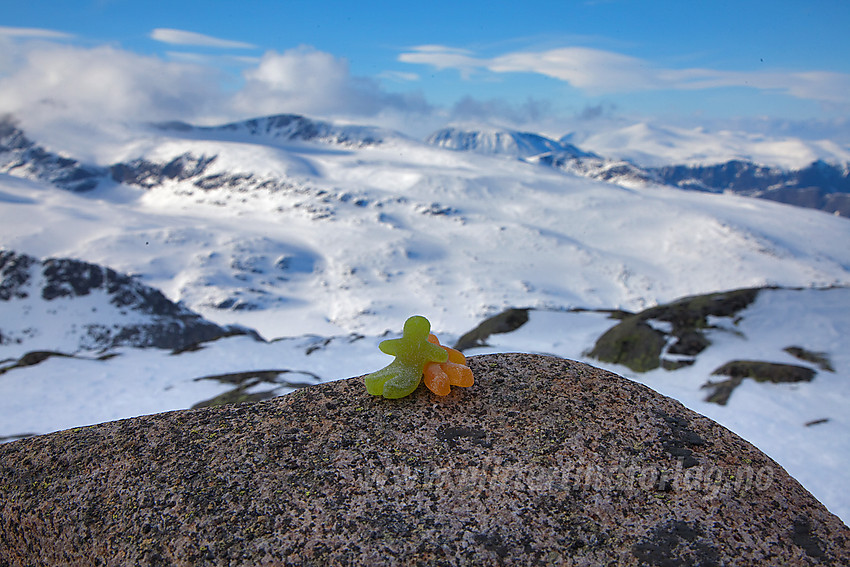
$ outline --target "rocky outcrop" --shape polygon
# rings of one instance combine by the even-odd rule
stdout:
[[[44,181],[74,192],[85,192],[96,188],[106,175],[106,169],[95,166],[83,164],[73,159],[47,150],[28,139],[9,115],[0,117],[0,173],[8,173],[17,177]]]
[[[361,147],[381,145],[388,139],[400,138],[400,134],[374,127],[354,125],[340,125],[293,114],[279,114],[209,127],[195,126],[181,122],[169,122],[155,125],[162,130],[189,133],[194,132],[259,137],[277,141],[301,141],[314,142],[351,147]]]
[[[236,326],[221,327],[179,304],[170,301],[159,290],[143,284],[134,278],[106,267],[74,259],[60,258],[40,259],[0,248],[0,299],[6,316],[0,323],[0,344],[38,345],[33,348],[45,348],[40,343],[40,334],[48,334],[64,348],[74,350],[108,348],[118,346],[153,347],[180,350],[199,343],[237,334],[248,334],[259,338],[252,330]],[[35,321],[52,322],[49,329],[35,327]],[[57,334],[56,327],[64,327],[66,332]],[[61,347],[51,344],[52,349]]]
[[[550,152],[527,158],[528,163],[536,163],[591,178],[623,185],[635,184],[644,185],[651,183],[657,183],[657,179],[649,172],[627,161],[607,159],[595,156],[575,156],[569,153],[557,152]]]
[[[743,195],[768,199],[797,206],[819,209],[846,217],[850,215],[850,164],[831,164],[818,160],[803,168],[792,170],[764,166],[742,160],[731,160],[724,163],[708,165],[674,165],[646,170],[661,182],[687,189],[715,192],[731,192]]]
[[[545,565],[850,565],[850,530],[770,458],[726,429],[643,386],[586,365],[557,358],[516,354],[471,357],[468,362],[476,377],[475,386],[438,398],[422,387],[409,397],[393,401],[367,395],[360,377],[313,386],[273,400],[147,416],[12,442],[0,447],[0,564],[303,565]]]
[[[745,378],[749,378],[759,382],[783,383],[810,382],[815,378],[816,371],[809,367],[789,364],[783,364],[763,361],[743,360],[733,360],[712,371],[712,376],[727,376],[727,379],[719,381],[709,381],[701,387],[710,391],[705,401],[726,405],[733,390],[739,386]]]
[[[161,185],[167,181],[206,180],[214,176],[205,176],[205,171],[215,160],[217,156],[195,156],[189,153],[185,153],[165,163],[157,163],[140,158],[129,162],[116,164],[110,167],[110,173],[113,180],[119,183],[138,186],[148,189]],[[240,181],[250,180],[250,176],[241,176]]]
[[[485,320],[474,329],[461,336],[456,343],[453,348],[461,351],[480,346],[487,346],[486,339],[493,334],[508,333],[517,329],[529,321],[528,308],[510,308],[498,314]]]
[[[622,320],[601,336],[587,354],[597,360],[624,365],[637,372],[645,372],[661,367],[671,370],[693,363],[695,357],[711,344],[704,332],[711,328],[709,318],[732,317],[754,302],[762,288],[741,289],[683,298],[668,304],[659,305],[635,314],[616,311],[613,316]]]

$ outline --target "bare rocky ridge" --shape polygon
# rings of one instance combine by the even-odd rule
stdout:
[[[182,305],[170,301],[158,290],[144,284],[132,277],[103,266],[68,258],[49,258],[42,260],[0,247],[0,301],[12,303],[29,299],[28,314],[34,318],[38,312],[50,313],[52,318],[59,311],[59,304],[68,309],[68,302],[78,298],[100,294],[103,307],[112,306],[120,315],[113,321],[107,315],[102,319],[96,314],[87,321],[67,315],[64,324],[78,343],[74,350],[109,348],[119,346],[152,347],[180,350],[208,341],[235,335],[249,335],[259,339],[255,331],[239,326],[218,326]],[[22,344],[38,334],[38,329],[21,328],[22,321],[8,320],[0,322],[0,345],[12,343]]]
[[[0,564],[299,565],[520,565],[543,564],[582,565],[850,565],[850,530],[770,458],[726,429],[639,384],[577,362],[523,353],[470,357],[477,384],[440,399],[422,387],[409,397],[392,401],[367,395],[360,377],[313,386],[284,397],[263,402],[159,414],[66,431],[0,445]]]

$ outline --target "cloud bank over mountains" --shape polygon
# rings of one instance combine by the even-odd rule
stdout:
[[[470,50],[440,45],[422,45],[400,51],[396,59],[408,69],[377,70],[372,77],[355,74],[348,59],[305,45],[281,51],[264,51],[250,43],[171,28],[154,28],[147,37],[176,48],[162,55],[142,54],[113,45],[91,45],[69,34],[48,29],[0,27],[0,112],[16,115],[24,128],[46,142],[86,131],[108,140],[121,136],[121,124],[177,120],[201,124],[211,124],[285,112],[343,121],[364,121],[422,137],[449,122],[470,121],[561,134],[589,124],[598,130],[619,119],[618,128],[625,126],[616,104],[605,102],[605,94],[741,87],[850,108],[850,75],[832,72],[745,72],[695,68],[669,69],[640,58],[588,47],[561,47],[547,50],[507,52],[486,58]],[[450,102],[434,103],[421,90],[422,69],[455,70],[466,80],[497,77],[512,73],[528,73],[551,78],[599,98],[600,102],[565,113],[556,102],[531,89],[525,101],[509,100],[499,95],[463,95]],[[768,119],[747,124],[789,135],[833,136],[838,131],[847,139],[846,120],[803,123]]]
[[[16,115],[32,132],[47,135],[49,127],[69,122],[92,125],[108,122],[130,122],[182,120],[198,123],[217,123],[265,114],[288,112],[340,119],[383,118],[393,127],[409,119],[419,120],[435,113],[435,109],[417,92],[400,93],[387,91],[377,79],[352,75],[346,59],[304,45],[281,52],[269,51],[257,57],[242,57],[241,77],[234,78],[210,63],[211,57],[186,52],[169,54],[169,58],[139,54],[112,46],[83,47],[56,41],[50,30],[28,30],[0,28],[0,44],[8,45],[13,56],[0,59],[0,111]],[[178,30],[159,28],[151,32],[152,39],[174,45],[208,47],[217,49],[252,48],[252,45]]]

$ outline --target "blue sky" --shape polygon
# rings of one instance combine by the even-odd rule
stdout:
[[[692,1],[641,1],[612,0],[513,2],[484,1],[380,2],[251,1],[223,2],[90,0],[42,1],[6,3],[0,19],[0,111],[24,113],[63,108],[78,114],[88,109],[99,115],[130,113],[139,118],[211,121],[282,112],[295,112],[416,130],[449,120],[480,120],[551,131],[568,127],[570,121],[611,118],[656,119],[693,124],[772,124],[809,122],[846,129],[850,105],[850,3],[844,0]]]

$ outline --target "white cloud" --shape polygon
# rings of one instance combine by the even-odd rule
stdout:
[[[415,46],[411,52],[403,53],[397,58],[400,62],[430,65],[440,70],[452,68],[459,70],[464,78],[468,78],[475,69],[487,66],[486,60],[475,58],[470,51],[437,45]]]
[[[457,101],[451,108],[449,116],[452,121],[494,123],[511,127],[539,123],[551,122],[554,114],[551,102],[530,98],[521,104],[514,104],[499,99],[481,100],[466,96]]]
[[[171,51],[166,51],[165,54],[170,60],[194,64],[211,66],[228,65],[257,65],[260,61],[260,57],[254,56],[243,56],[228,54],[219,54],[215,55],[195,53]]]
[[[77,157],[94,158],[99,161],[109,159],[103,151],[86,146],[97,143],[100,148],[117,147],[126,129],[119,125],[170,120],[209,124],[279,113],[300,113],[318,117],[358,120],[368,118],[369,122],[393,127],[427,120],[433,109],[416,93],[391,93],[382,89],[378,81],[352,75],[347,61],[306,46],[281,53],[269,52],[259,58],[239,60],[245,68],[240,82],[219,69],[232,65],[232,60],[222,61],[220,57],[183,57],[176,60],[136,54],[108,46],[86,48],[46,41],[14,40],[0,36],[0,113],[10,113],[17,117],[27,133],[41,142],[60,148],[72,148]],[[13,52],[16,56],[5,61],[1,54]],[[71,142],[75,136],[85,143]]]
[[[415,95],[392,94],[382,90],[377,82],[371,79],[351,75],[347,61],[309,47],[303,46],[280,53],[269,51],[262,58],[257,66],[244,72],[245,85],[235,96],[234,107],[241,112],[250,112],[256,115],[289,112],[319,115],[346,115],[373,116],[389,109],[424,113],[428,107],[423,98]]]
[[[225,99],[221,92],[218,73],[209,67],[164,61],[158,58],[138,55],[106,46],[89,49],[52,43],[23,46],[13,68],[0,77],[0,111],[15,115],[29,134],[44,142],[70,139],[74,136],[105,142],[114,132],[114,124],[177,119],[191,119],[201,116],[219,106]],[[78,143],[79,151],[87,150],[84,143]]]
[[[588,48],[573,47],[550,50],[543,52],[520,52],[503,55],[488,61],[487,67],[494,72],[531,72],[546,75],[569,83],[581,89],[598,92],[611,92],[619,90],[640,90],[652,87],[658,80],[646,72],[645,63],[635,58],[614,53]]]
[[[237,41],[222,39],[194,32],[168,28],[156,28],[151,32],[150,37],[154,40],[169,44],[230,49],[230,48],[243,49],[253,49],[257,47],[253,44]]]
[[[413,82],[418,81],[422,78],[418,74],[414,73],[398,71],[383,71],[379,76],[380,78],[389,80],[397,82]]]
[[[850,75],[836,72],[808,71],[801,72],[761,71],[744,72],[697,68],[674,69],[655,66],[649,61],[608,51],[581,47],[568,47],[536,52],[526,51],[508,53],[490,58],[475,57],[471,52],[443,46],[425,45],[399,55],[398,60],[403,62],[429,65],[439,69],[457,69],[466,79],[476,71],[484,70],[496,73],[536,73],[560,80],[593,95],[653,90],[697,90],[724,87],[742,87],[779,92],[798,98],[840,104],[850,103]]]
[[[0,26],[0,36],[11,38],[51,39],[68,39],[74,37],[72,34],[58,31],[39,28],[30,28],[10,27]]]

